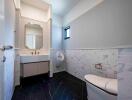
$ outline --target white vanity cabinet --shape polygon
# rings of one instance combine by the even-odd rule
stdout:
[[[37,75],[44,74],[49,72],[49,61],[45,61],[41,62],[37,62],[29,63],[25,63],[21,64],[21,76],[24,77],[28,77]]]

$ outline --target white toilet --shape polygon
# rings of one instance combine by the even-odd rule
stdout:
[[[62,51],[58,51],[57,53],[56,51],[56,67],[61,65],[61,64],[64,60],[64,53]]]
[[[86,81],[87,85],[88,100],[117,100],[118,91],[117,80],[117,79],[106,78],[94,75],[88,74],[90,75],[85,75],[85,77],[84,77]]]

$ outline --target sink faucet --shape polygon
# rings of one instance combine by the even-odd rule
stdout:
[[[35,49],[35,54],[36,56],[37,52]]]
[[[37,55],[38,53],[38,56],[40,52],[37,52],[37,50],[33,50],[35,51],[30,53],[33,55]]]
[[[33,52],[30,53],[33,55]]]

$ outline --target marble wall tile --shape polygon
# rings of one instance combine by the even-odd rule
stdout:
[[[63,50],[57,49],[52,49],[51,51],[51,55],[53,66],[53,72],[55,73],[63,71],[65,71],[65,65],[63,60],[63,62],[57,61],[57,57],[56,54],[58,51],[63,53]]]
[[[118,89],[119,91],[118,100],[132,100],[132,49],[119,49],[119,58],[118,71],[118,75],[117,73],[118,79]]]
[[[84,76],[87,74],[93,74],[106,77],[115,78],[117,77],[117,68],[118,54],[118,50],[116,49],[108,49],[104,50],[66,50],[64,51],[65,57],[66,58],[65,61],[66,71],[75,76],[83,80],[84,80]],[[102,63],[103,68],[102,69],[102,70],[97,69],[95,68],[95,64],[99,64],[97,63]]]

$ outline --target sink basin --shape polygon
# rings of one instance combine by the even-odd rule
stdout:
[[[20,57],[20,62],[23,63],[28,63],[35,62],[48,61],[50,60],[50,58],[49,54],[45,54],[37,55],[33,55],[21,54]]]

